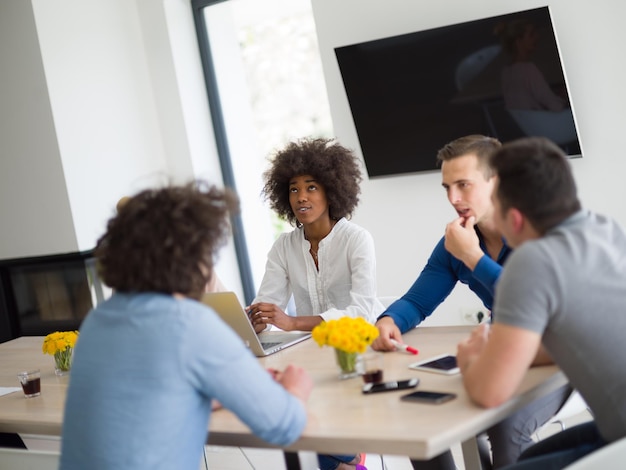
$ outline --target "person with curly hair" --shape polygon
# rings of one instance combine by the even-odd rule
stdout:
[[[360,163],[352,151],[330,139],[309,138],[290,143],[275,155],[268,170],[264,174],[264,193],[274,211],[295,226],[294,230],[279,237],[270,250],[263,279],[256,297],[247,309],[256,331],[261,332],[271,324],[283,330],[311,330],[321,322],[346,316],[362,317],[371,323],[384,310],[376,295],[376,262],[373,238],[366,230],[348,220],[359,201],[361,176]],[[321,470],[360,468],[360,455],[318,455]],[[295,317],[284,312],[291,296],[295,303]]]
[[[101,278],[115,293],[88,313],[80,328],[67,395],[62,435],[61,470],[86,469],[114,470],[198,469],[214,400],[233,412],[261,438],[279,446],[288,445],[298,439],[307,422],[306,402],[312,389],[312,379],[301,367],[288,366],[284,371],[264,370],[237,335],[210,308],[199,301],[213,275],[214,256],[229,234],[228,214],[237,209],[238,201],[234,193],[201,182],[146,190],[129,199],[108,222],[106,232],[97,242],[95,253]],[[259,393],[277,398],[259,409],[257,397]]]
[[[212,275],[205,287],[205,292],[223,292],[228,290],[223,283],[215,271],[213,271]],[[118,213],[121,209],[131,198],[127,196],[121,197],[116,204],[116,210]]]
[[[361,175],[360,164],[353,152],[330,139],[310,138],[290,143],[275,155],[268,170],[264,174],[265,184],[263,192],[271,207],[280,217],[295,225],[295,230],[280,235],[269,252],[264,276],[256,297],[247,310],[256,330],[261,332],[269,324],[284,330],[311,330],[320,322],[345,316],[362,317],[372,323],[383,308],[376,296],[376,264],[374,242],[369,232],[348,220],[359,201]],[[284,311],[293,294],[297,315],[291,316]]]

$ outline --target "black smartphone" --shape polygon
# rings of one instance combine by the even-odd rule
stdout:
[[[424,391],[420,390],[420,391],[413,392],[402,396],[401,399],[407,401],[412,401],[435,404],[440,404],[452,400],[456,398],[456,394],[444,392]]]
[[[412,379],[397,381],[393,381],[377,383],[368,383],[363,386],[362,391],[364,394],[368,394],[389,391],[401,390],[406,389],[413,388],[417,386],[419,382],[419,378],[412,378]]]

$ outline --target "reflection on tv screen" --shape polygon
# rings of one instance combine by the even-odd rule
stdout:
[[[566,80],[548,7],[533,9],[335,48],[336,55],[369,177],[437,170],[436,153],[445,143],[467,134],[486,134],[505,142],[526,136],[545,136],[554,141],[571,157],[582,156],[581,148]]]

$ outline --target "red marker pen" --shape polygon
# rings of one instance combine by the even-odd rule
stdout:
[[[401,343],[393,339],[389,339],[394,345],[397,349],[403,350],[412,354],[416,355],[420,352],[417,349],[407,345],[403,343]]]

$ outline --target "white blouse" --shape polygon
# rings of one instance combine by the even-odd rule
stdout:
[[[258,294],[252,303],[263,302],[274,303],[284,310],[293,293],[297,314],[301,316],[321,315],[324,320],[337,319],[344,316],[362,317],[373,324],[384,308],[376,296],[376,262],[373,238],[368,231],[342,217],[335,225],[329,234],[320,241],[318,249],[318,270],[310,253],[310,242],[304,238],[304,231],[301,227],[280,236],[270,250],[263,279]]]

